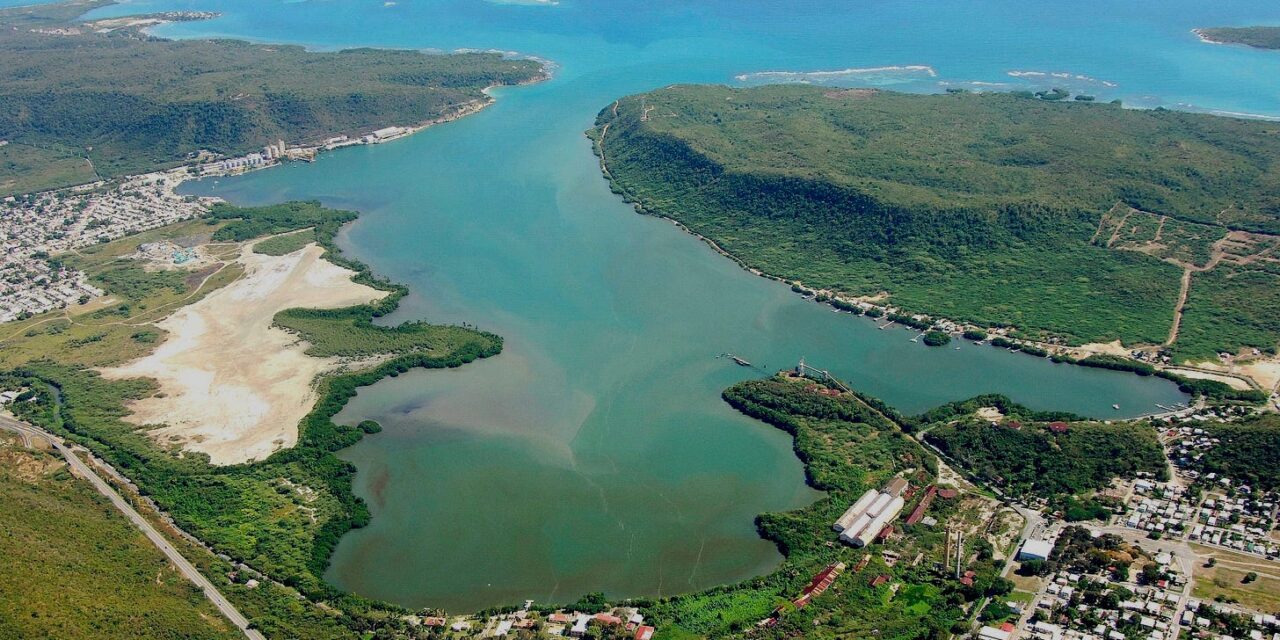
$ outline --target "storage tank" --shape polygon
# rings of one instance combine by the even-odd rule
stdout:
[[[878,494],[875,490],[869,489],[852,505],[840,516],[833,525],[833,529],[838,532],[843,531],[865,511],[875,499]]]
[[[895,498],[857,534],[851,537],[851,543],[856,547],[866,546],[878,535],[880,531],[900,513],[905,503],[901,497]]]

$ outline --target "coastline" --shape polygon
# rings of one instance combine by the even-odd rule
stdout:
[[[917,314],[889,304],[877,304],[886,298],[887,292],[880,292],[872,296],[848,296],[831,290],[810,288],[800,281],[765,272],[723,248],[718,243],[668,215],[648,210],[641,201],[620,188],[609,170],[604,150],[604,142],[610,122],[594,126],[586,132],[602,172],[612,191],[633,207],[636,213],[668,221],[681,230],[704,243],[718,254],[731,260],[742,269],[756,276],[787,285],[805,300],[812,300],[830,307],[836,312],[867,315],[871,309],[875,319],[886,318],[891,325],[897,322],[894,318],[906,317],[915,320],[927,320],[931,325],[946,327],[945,332],[955,337],[969,330],[979,330],[990,337],[974,341],[975,347],[984,344],[1054,361],[1088,367],[1094,366],[1083,361],[1092,355],[1120,357],[1134,366],[1124,369],[1139,375],[1152,375],[1141,368],[1149,367],[1159,377],[1168,379],[1194,398],[1202,398],[1204,394],[1185,390],[1192,377],[1179,375],[1177,369],[1196,370],[1209,375],[1197,376],[1202,380],[1219,382],[1229,388],[1233,385],[1208,377],[1215,375],[1243,380],[1255,390],[1267,396],[1257,403],[1265,410],[1272,410],[1271,395],[1280,388],[1280,380],[1274,385],[1265,386],[1253,376],[1234,372],[1220,372],[1207,368],[1205,363],[1149,363],[1132,358],[1124,346],[1119,346],[1125,353],[1116,355],[1114,345],[1085,344],[1076,346],[1012,337],[1007,327],[985,327],[928,314]],[[1139,417],[1148,418],[1175,415],[1190,410],[1174,408],[1161,413],[1145,414]],[[611,112],[616,116],[619,102],[614,101]],[[997,344],[992,338],[1003,340],[1005,344]],[[1093,368],[1114,368],[1107,365]]]
[[[1189,31],[1197,36],[1197,37],[1202,43],[1218,45],[1227,45],[1232,43],[1215,40],[1204,33],[1205,29],[1203,28],[1194,28]]]

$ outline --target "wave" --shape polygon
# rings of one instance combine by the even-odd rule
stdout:
[[[1280,116],[1276,115],[1208,108],[1186,103],[1177,103],[1175,107],[1181,110],[1227,117],[1268,121],[1271,122],[1280,122]]]
[[[1076,81],[1103,86],[1109,88],[1113,88],[1118,86],[1116,83],[1081,74],[1077,74],[1070,72],[1061,71],[1055,72],[1039,71],[1017,70],[1006,71],[1006,75],[1017,78],[1052,78],[1072,81]]]
[[[485,0],[493,4],[506,5],[539,6],[555,6],[559,5],[559,0]]]
[[[734,76],[735,80],[746,83],[773,84],[784,83],[817,84],[834,84],[847,81],[854,81],[886,84],[911,81],[923,77],[937,77],[937,72],[929,65],[897,65],[889,66],[811,71],[764,71],[741,74]]]

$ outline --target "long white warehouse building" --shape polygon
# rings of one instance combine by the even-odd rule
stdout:
[[[865,546],[873,540],[887,524],[899,515],[905,503],[901,497],[894,497],[881,512],[872,519],[870,523],[857,532],[851,535],[849,531],[842,533],[842,537],[849,535],[848,542],[857,547]]]
[[[850,527],[871,505],[876,499],[879,494],[875,489],[869,489],[834,522],[833,529],[838,532],[842,532]]]

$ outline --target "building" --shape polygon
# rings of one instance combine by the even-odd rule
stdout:
[[[988,626],[984,626],[980,630],[978,635],[981,640],[1010,640],[1012,633],[996,628]]]
[[[1017,555],[1017,560],[1047,560],[1053,548],[1053,544],[1045,540],[1033,539],[1029,539],[1024,542]]]
[[[905,503],[901,497],[895,497],[864,527],[853,535],[849,535],[847,539],[845,537],[849,532],[842,533],[842,539],[856,547],[862,547],[871,543],[884,527],[899,515]]]
[[[872,504],[876,499],[879,494],[873,489],[869,489],[834,522],[833,529],[838,532],[842,532],[850,527]]]

